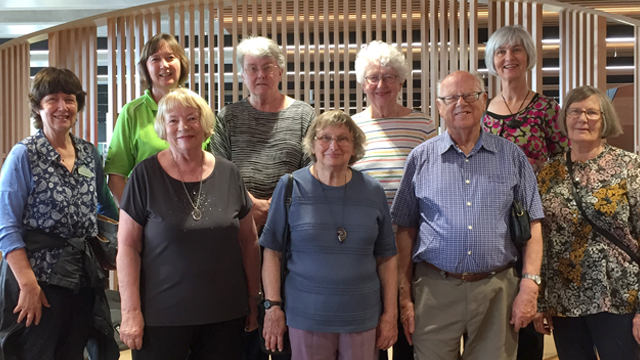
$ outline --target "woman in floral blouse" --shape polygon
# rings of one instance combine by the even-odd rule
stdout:
[[[536,62],[536,47],[530,35],[521,25],[504,26],[492,34],[487,43],[485,51],[485,60],[489,73],[500,78],[502,91],[492,99],[488,104],[487,110],[482,120],[484,130],[503,137],[513,142],[523,149],[533,168],[537,172],[542,164],[550,157],[562,153],[568,146],[568,140],[559,130],[557,119],[560,108],[556,101],[530,89],[526,76],[528,71],[532,69]]]
[[[548,334],[552,329],[560,360],[575,359],[596,359],[595,348],[601,359],[638,359],[640,355],[640,316],[638,312],[639,269],[637,263],[623,250],[591,227],[578,207],[572,189],[574,185],[584,211],[590,220],[622,241],[633,252],[639,255],[638,240],[640,236],[640,157],[607,144],[606,138],[619,135],[622,131],[617,116],[609,99],[602,91],[590,86],[581,86],[567,93],[559,123],[571,142],[571,149],[568,154],[554,157],[545,164],[539,174],[539,187],[545,212],[543,227],[545,246],[542,275],[543,283],[539,305],[540,314],[533,320],[537,331]],[[567,157],[573,162],[570,169]]]

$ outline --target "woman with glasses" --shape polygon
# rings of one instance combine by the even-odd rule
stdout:
[[[311,166],[294,172],[292,200],[288,215],[291,233],[291,243],[286,255],[288,272],[285,282],[285,302],[281,305],[280,266],[286,217],[284,199],[288,176],[282,176],[275,191],[271,210],[259,243],[265,247],[262,273],[265,298],[280,305],[266,309],[264,332],[267,349],[282,348],[283,333],[288,325],[293,358],[297,360],[329,359],[358,360],[373,360],[378,358],[378,349],[387,349],[395,342],[397,335],[397,257],[388,204],[383,188],[373,178],[349,167],[364,155],[365,135],[348,115],[338,109],[323,113],[313,121],[304,139],[305,152],[315,161]]]
[[[266,222],[273,192],[281,176],[307,166],[311,160],[303,153],[302,140],[310,123],[315,116],[314,110],[307,104],[282,94],[278,88],[286,67],[285,56],[275,41],[262,37],[247,37],[237,47],[237,63],[242,75],[242,82],[249,92],[249,96],[241,101],[225,106],[218,114],[211,147],[214,154],[232,161],[239,168],[253,204],[251,212],[259,232]],[[244,360],[269,359],[261,350],[257,331],[247,333]],[[277,355],[276,359],[287,358],[283,355]]]
[[[411,79],[411,71],[401,50],[397,46],[387,44],[381,41],[374,41],[360,49],[355,61],[356,77],[366,95],[369,106],[361,112],[353,116],[353,119],[362,130],[367,138],[364,157],[352,166],[353,168],[371,176],[380,182],[385,190],[387,201],[391,205],[402,176],[406,158],[412,149],[436,134],[435,124],[426,114],[401,105],[400,96],[404,84],[407,78]],[[410,342],[410,333],[400,336],[393,350],[393,360],[413,359],[413,352]],[[387,359],[386,351],[380,351],[380,359]],[[400,333],[404,333],[401,322],[399,322]]]
[[[483,126],[485,130],[505,138],[513,142],[523,149],[536,173],[542,164],[551,156],[562,153],[568,147],[568,139],[558,130],[557,117],[560,109],[558,104],[552,99],[532,91],[527,83],[527,72],[533,68],[536,62],[536,47],[530,35],[521,25],[504,26],[492,34],[487,43],[485,51],[485,60],[489,74],[500,77],[501,83],[501,92],[489,102],[485,115],[482,120]]]
[[[286,68],[285,56],[275,41],[262,37],[249,37],[240,42],[237,48],[237,63],[242,75],[242,82],[249,92],[249,97],[225,107],[219,112],[215,130],[212,140],[212,149],[215,154],[231,160],[239,167],[254,204],[252,211],[258,230],[262,227],[266,220],[271,196],[281,175],[300,169],[310,163],[309,158],[304,156],[302,149],[302,140],[309,124],[315,116],[314,110],[307,104],[282,94],[278,88]]]
[[[538,307],[539,313],[534,320],[536,330],[549,335],[552,330],[560,360],[596,359],[596,349],[600,359],[637,360],[640,355],[640,318],[638,304],[639,276],[638,265],[625,250],[615,244],[616,238],[633,254],[640,255],[638,244],[640,237],[640,158],[636,155],[608,145],[606,139],[623,133],[610,99],[600,90],[590,86],[581,86],[566,94],[559,120],[560,127],[572,143],[568,154],[555,156],[545,164],[538,175],[539,188],[545,213],[542,223],[545,245],[542,269],[543,286]]]

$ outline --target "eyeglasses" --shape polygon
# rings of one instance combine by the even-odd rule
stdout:
[[[336,138],[333,137],[328,135],[321,135],[323,136],[319,136],[313,137],[318,141],[322,142],[323,145],[328,146],[333,142],[335,141],[339,146],[344,146],[349,145],[352,141],[349,137],[343,136],[339,136]]]
[[[599,120],[601,117],[601,111],[593,109],[584,110],[576,108],[569,108],[566,112],[567,119],[568,118],[576,119],[579,118],[584,112],[586,115],[587,120],[596,121],[594,120]]]
[[[365,79],[371,84],[377,84],[381,81],[384,83],[396,82],[399,77],[398,75],[388,74],[386,75],[378,75],[366,76]]]
[[[279,66],[271,64],[268,64],[261,67],[260,67],[256,65],[250,65],[244,68],[245,72],[251,75],[257,75],[260,70],[265,74],[273,74]]]
[[[445,105],[450,105],[458,102],[460,98],[463,98],[466,103],[472,103],[478,101],[479,97],[483,92],[473,92],[475,93],[470,93],[459,95],[454,95],[443,97],[438,97],[438,99],[442,101]]]

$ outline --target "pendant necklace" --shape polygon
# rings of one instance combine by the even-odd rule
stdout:
[[[346,230],[343,226],[338,226],[336,234],[339,242],[342,243],[347,239],[348,234]],[[345,181],[343,191],[342,205],[341,212],[341,220],[344,216],[344,204],[346,200],[346,193],[347,183],[348,171],[345,175]],[[314,165],[314,169],[316,173],[315,176],[320,183],[324,198],[328,200],[325,190],[325,186],[319,178],[317,172],[317,170]],[[337,220],[336,223],[340,223]]]
[[[530,90],[528,90],[520,105],[515,113],[511,110],[505,98],[502,93],[502,91],[500,94],[507,108],[511,115],[511,120],[507,121],[506,122],[507,126],[514,129],[519,128],[522,122],[520,120],[516,120],[516,114],[521,111],[522,107],[524,104],[528,96]]]
[[[186,187],[179,169],[176,163],[172,152],[170,150],[172,160],[180,178],[181,183],[189,201],[193,209],[191,213],[192,217],[195,221],[199,221],[202,217],[201,211],[199,208],[201,204],[202,200],[201,195],[203,178],[204,176],[204,153],[202,159],[202,166],[203,172],[202,170],[201,178],[199,184],[199,189],[197,195],[196,202],[194,203]]]

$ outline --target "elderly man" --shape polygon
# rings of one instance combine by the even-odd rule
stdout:
[[[447,131],[415,148],[408,157],[405,172],[391,210],[394,223],[398,225],[397,242],[399,257],[401,315],[407,339],[414,344],[415,359],[456,360],[460,355],[460,338],[464,337],[463,359],[516,359],[517,332],[528,324],[536,312],[542,249],[540,220],[543,214],[535,176],[522,150],[511,142],[481,130],[480,120],[486,105],[486,95],[482,81],[471,73],[459,71],[449,75],[439,83],[437,106],[447,126]],[[517,260],[518,252],[510,237],[507,223],[513,198],[524,204],[530,213],[532,237],[523,250],[523,280],[518,279],[512,264]]]

